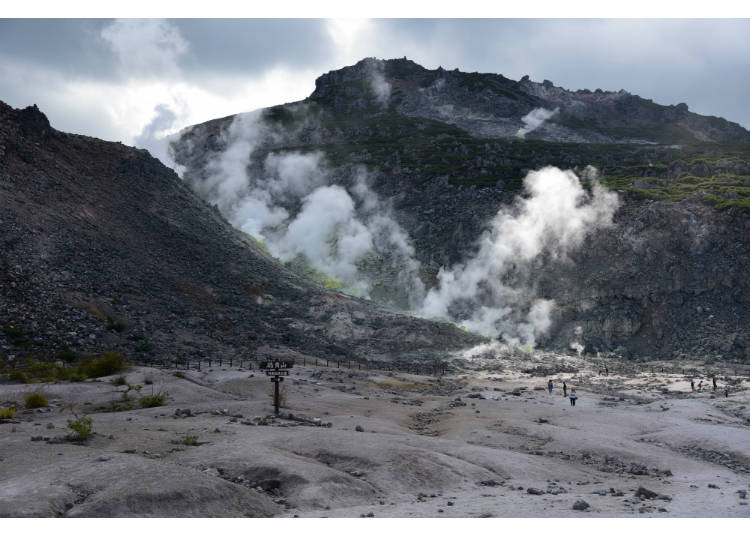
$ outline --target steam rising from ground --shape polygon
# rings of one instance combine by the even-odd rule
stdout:
[[[400,291],[409,307],[427,317],[453,319],[469,329],[503,340],[508,346],[534,345],[552,326],[555,305],[552,300],[537,296],[530,277],[535,264],[547,258],[569,262],[569,256],[593,230],[609,226],[619,202],[616,194],[601,187],[590,169],[586,171],[593,186],[588,193],[573,172],[549,167],[528,174],[524,181],[525,195],[498,212],[487,231],[480,237],[476,254],[463,263],[438,271],[438,284],[427,292],[419,276],[420,265],[408,235],[395,219],[390,206],[376,195],[367,184],[371,178],[364,168],[327,168],[322,152],[273,151],[273,145],[284,145],[284,137],[264,122],[259,112],[237,116],[225,136],[226,148],[210,162],[202,179],[185,177],[238,228],[264,241],[273,255],[283,261],[308,266],[342,282],[346,290],[369,298],[385,276],[392,287]]]
[[[379,198],[368,186],[369,177],[364,167],[341,172],[328,169],[320,152],[270,152],[260,161],[251,161],[252,154],[264,144],[281,140],[280,135],[263,123],[259,112],[237,116],[226,135],[227,147],[209,164],[207,177],[192,183],[209,201],[217,205],[234,226],[264,241],[273,255],[281,260],[314,269],[340,282],[347,291],[369,298],[376,279],[369,269],[374,262],[379,264],[379,270],[392,274],[395,284],[404,290],[408,307],[418,308],[424,296],[424,286],[418,276],[419,265],[408,235],[392,217],[390,206]]]
[[[371,88],[377,101],[381,106],[385,106],[390,98],[391,92],[391,84],[385,79],[384,72],[384,62],[381,60],[373,59],[366,63],[366,67]]]
[[[524,137],[527,134],[538,128],[546,121],[555,115],[559,112],[559,108],[555,108],[555,110],[550,110],[543,108],[535,108],[521,119],[524,124],[524,126],[520,128],[516,135],[520,137]]]
[[[534,346],[539,336],[547,332],[552,322],[553,300],[535,298],[534,290],[526,285],[526,281],[532,262],[543,254],[555,259],[569,260],[569,253],[581,245],[587,234],[596,229],[611,225],[613,215],[619,203],[617,195],[607,190],[594,181],[591,195],[584,190],[578,178],[573,172],[548,167],[528,174],[524,181],[527,197],[519,197],[512,206],[499,212],[494,219],[489,230],[480,238],[479,250],[470,260],[449,269],[441,268],[438,274],[439,286],[429,291],[422,307],[422,314],[431,317],[464,317],[462,324],[469,329],[504,339],[508,343]]]

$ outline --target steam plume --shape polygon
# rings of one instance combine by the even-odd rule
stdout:
[[[528,174],[524,181],[527,197],[519,197],[510,208],[501,210],[494,219],[490,228],[480,239],[478,253],[466,262],[448,269],[441,268],[438,274],[439,286],[429,291],[422,307],[422,313],[427,316],[461,318],[464,327],[517,344],[535,345],[537,338],[546,333],[552,322],[551,315],[554,305],[552,300],[535,298],[533,289],[527,286],[525,280],[532,262],[544,253],[554,259],[568,260],[570,251],[581,245],[586,235],[595,229],[610,225],[619,202],[615,193],[610,192],[595,182],[590,195],[583,189],[578,178],[573,172],[549,167]]]
[[[222,211],[234,226],[264,241],[273,255],[285,262],[301,262],[341,282],[348,291],[369,298],[374,285],[384,273],[397,274],[395,283],[405,297],[403,306],[419,307],[424,296],[424,286],[418,275],[419,268],[409,236],[392,216],[390,205],[379,198],[368,185],[369,176],[364,168],[333,171],[327,167],[321,152],[270,152],[260,161],[251,158],[255,151],[283,140],[283,136],[264,123],[259,113],[251,113],[236,117],[225,136],[226,148],[214,158],[207,168],[207,177],[202,179],[187,178],[199,192]]]
[[[535,108],[521,119],[524,124],[524,126],[520,128],[516,135],[523,138],[528,133],[538,128],[546,121],[555,115],[559,112],[559,108],[555,108],[555,110],[550,110],[543,108]]]

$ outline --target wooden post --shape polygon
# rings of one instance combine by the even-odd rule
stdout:
[[[230,357],[230,361],[229,365],[230,369],[232,367],[233,359],[234,358]]]
[[[284,380],[280,376],[276,376],[271,379],[274,384],[274,404],[275,414],[278,415],[279,413],[280,400],[279,391],[279,382]]]
[[[208,359],[209,368],[213,367],[212,366],[212,360],[213,359],[209,358]]]
[[[223,364],[223,359],[221,356],[219,359],[219,366],[221,367]]]

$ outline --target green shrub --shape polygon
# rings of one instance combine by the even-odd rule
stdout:
[[[123,358],[119,353],[111,352],[105,352],[99,359],[93,360],[90,358],[85,359],[77,369],[78,372],[90,378],[95,378],[110,375],[119,372],[126,366]]]
[[[10,419],[15,415],[16,409],[13,407],[9,407],[7,408],[0,408],[0,419]]]
[[[111,382],[114,386],[120,386],[127,385],[126,378],[123,376],[119,376],[117,377],[112,379]]]
[[[91,417],[80,417],[76,416],[75,420],[68,420],[67,427],[73,431],[76,434],[77,438],[85,438],[89,437],[92,433],[93,425]]]
[[[152,348],[153,350],[153,345],[147,341],[142,341],[137,344],[134,346],[135,351],[140,352],[149,352]]]
[[[45,396],[38,392],[28,393],[25,397],[25,407],[29,409],[44,407],[48,407],[48,402]]]
[[[118,320],[110,318],[108,318],[107,321],[107,329],[115,331],[119,333],[125,330],[125,326],[123,323]]]
[[[78,355],[72,350],[66,348],[62,350],[62,351],[58,353],[58,359],[68,364],[72,363],[78,359]]]
[[[13,344],[20,345],[27,342],[21,329],[7,326],[9,327],[3,328],[3,331],[8,338],[10,338]]]
[[[9,374],[9,378],[11,381],[15,381],[23,383],[26,383],[27,379],[27,375],[23,372],[22,371],[14,370]]]
[[[190,435],[186,435],[185,440],[184,438],[183,443],[187,446],[197,446],[198,444],[198,436]]]
[[[185,374],[180,371],[177,371],[172,374],[172,375],[178,378],[185,379],[187,379],[185,375]]]
[[[166,401],[169,396],[167,392],[161,393],[143,396],[139,402],[142,408],[146,408],[159,407],[164,405]]]

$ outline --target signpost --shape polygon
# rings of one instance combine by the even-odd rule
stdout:
[[[278,415],[280,402],[279,393],[279,383],[284,379],[283,377],[289,375],[289,369],[293,367],[294,363],[293,361],[280,360],[275,360],[269,361],[260,362],[259,369],[264,370],[266,375],[269,376],[274,385],[274,402],[275,414]]]

